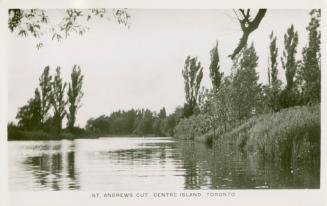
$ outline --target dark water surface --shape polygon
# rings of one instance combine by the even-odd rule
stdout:
[[[319,188],[319,171],[315,170],[310,167],[289,168],[288,166],[277,166],[272,163],[262,160],[236,149],[214,146],[212,148],[200,143],[176,141],[171,138],[116,138],[89,139],[53,141],[9,141],[9,185],[10,191],[50,190],[79,190],[134,191],[200,189],[246,189],[265,188],[269,189],[288,188]]]

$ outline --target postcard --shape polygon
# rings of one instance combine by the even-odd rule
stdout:
[[[180,204],[199,205],[326,205],[326,176],[324,127],[326,111],[324,88],[324,81],[326,62],[326,11],[324,2],[278,2],[264,4],[253,1],[247,5],[243,2],[232,1],[223,5],[209,1],[199,2],[191,1],[190,6],[176,3],[161,3],[156,6],[145,1],[139,4],[81,1],[71,1],[67,4],[32,1],[24,2],[3,2],[1,27],[2,31],[1,42],[5,45],[0,52],[3,57],[1,72],[1,182],[1,203],[12,206],[21,205],[151,205]]]

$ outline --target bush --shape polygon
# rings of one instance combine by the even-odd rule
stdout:
[[[181,139],[190,140],[194,140],[196,136],[200,136],[206,133],[210,130],[209,117],[208,115],[204,114],[200,114],[198,115],[193,115],[188,118],[185,118],[181,119],[177,126],[175,127],[174,134],[175,137]]]

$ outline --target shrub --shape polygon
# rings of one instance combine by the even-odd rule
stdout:
[[[209,117],[208,115],[204,114],[201,114],[197,115],[193,115],[188,118],[185,118],[181,119],[177,126],[175,127],[174,134],[176,138],[190,140],[194,140],[195,137],[200,136],[206,133],[210,130]]]

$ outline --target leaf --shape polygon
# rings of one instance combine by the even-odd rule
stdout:
[[[42,47],[45,45],[41,42],[37,44],[36,47],[38,49],[42,48]]]
[[[21,36],[27,37],[27,35],[28,35],[26,31],[22,29],[22,30],[19,31],[18,35]]]

